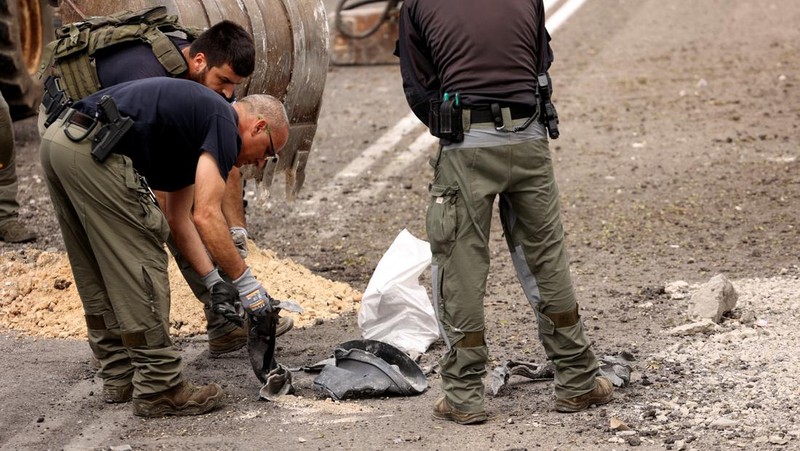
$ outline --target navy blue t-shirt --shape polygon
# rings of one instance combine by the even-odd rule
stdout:
[[[163,191],[175,191],[194,184],[196,169],[200,154],[204,151],[209,152],[217,161],[221,176],[225,181],[241,149],[241,139],[238,133],[238,117],[233,107],[221,96],[203,85],[189,80],[161,77],[154,77],[123,83],[103,89],[75,103],[72,107],[86,114],[94,116],[98,102],[104,94],[113,98],[121,115],[130,117],[135,123],[112,152],[130,157],[136,170],[146,178],[153,189]]]
[[[157,76],[172,76],[157,59],[150,45],[142,42],[136,42],[119,44],[97,52],[95,56],[95,63],[101,87],[107,87],[128,81]],[[189,40],[170,36],[172,43],[180,50],[190,45]]]

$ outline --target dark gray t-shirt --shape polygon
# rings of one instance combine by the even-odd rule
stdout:
[[[545,27],[545,14],[541,0],[526,1],[510,0],[404,0],[399,23],[398,53],[406,98],[412,109],[423,122],[427,123],[428,101],[442,98],[443,92],[459,92],[462,105],[474,108],[497,102],[503,105],[531,106],[536,104],[537,75],[547,70],[552,59]]]

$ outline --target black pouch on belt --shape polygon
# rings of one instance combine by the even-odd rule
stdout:
[[[443,101],[436,99],[438,100],[431,100],[429,104],[429,117],[428,124],[430,132],[433,136],[441,138],[440,127],[440,108]]]
[[[61,87],[58,78],[51,75],[46,80],[43,85],[43,91],[42,104],[45,109],[46,118],[44,124],[45,128],[49,127],[61,114],[67,108],[72,104],[72,102]]]
[[[429,128],[432,135],[440,138],[443,145],[454,143],[463,142],[464,136],[462,117],[462,108],[457,95],[452,98],[445,97],[445,100],[433,100],[430,102],[429,117]]]

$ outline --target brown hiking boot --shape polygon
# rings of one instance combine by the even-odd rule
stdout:
[[[555,405],[555,409],[560,412],[565,412],[569,413],[582,411],[593,405],[602,405],[608,403],[613,400],[613,385],[610,380],[602,376],[596,377],[596,387],[591,391],[575,397],[563,399],[556,399]]]
[[[217,357],[223,354],[233,352],[242,348],[246,345],[248,336],[247,327],[243,327],[234,329],[226,335],[215,339],[209,340],[209,351],[212,357]],[[280,317],[276,329],[276,337],[281,336],[293,328],[293,320],[289,317]]]
[[[129,384],[118,386],[103,385],[103,398],[106,403],[124,403],[130,401],[132,397],[133,385],[129,383]]]
[[[485,411],[475,412],[463,412],[458,410],[450,405],[445,396],[441,396],[435,401],[433,412],[433,417],[440,420],[452,421],[462,425],[479,423],[487,421],[488,417]]]
[[[159,417],[169,415],[178,415],[183,416],[205,414],[219,405],[222,394],[222,388],[216,383],[195,387],[189,382],[184,381],[169,390],[140,398],[133,399],[134,415],[145,417]]]
[[[236,328],[221,337],[209,340],[209,351],[212,357],[216,357],[228,353],[236,351],[247,345],[248,332],[246,327],[242,327],[240,328]]]
[[[279,337],[287,332],[293,328],[293,322],[292,318],[288,317],[280,317],[277,324],[276,333],[276,337]]]
[[[12,219],[0,224],[0,240],[10,243],[24,243],[36,240],[37,236],[36,234],[25,227],[16,219]]]

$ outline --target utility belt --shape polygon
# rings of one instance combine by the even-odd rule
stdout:
[[[469,118],[471,124],[482,123],[493,123],[496,128],[503,129],[505,125],[505,121],[503,117],[503,109],[507,109],[511,120],[521,119],[535,116],[539,113],[536,108],[532,106],[523,107],[517,106],[503,106],[497,103],[494,103],[489,106],[484,108],[473,108],[469,109]]]
[[[97,105],[97,112],[94,117],[72,108],[66,108],[60,113],[59,118],[63,118],[65,124],[73,124],[85,129],[84,133],[78,136],[73,135],[68,129],[64,128],[64,133],[72,142],[79,142],[89,139],[92,147],[91,156],[99,163],[103,163],[133,124],[131,117],[121,116],[112,98],[106,95],[101,98]]]
[[[537,78],[537,87],[535,91],[536,104],[531,106],[509,105],[494,103],[483,106],[472,106],[466,109],[461,105],[459,92],[452,94],[445,92],[441,100],[437,99],[430,102],[428,126],[432,135],[440,138],[442,145],[462,142],[464,138],[464,124],[492,123],[496,130],[513,133],[525,130],[533,121],[538,119],[546,128],[551,139],[557,139],[559,135],[557,111],[551,101],[552,89],[551,81],[548,73],[542,73]],[[528,118],[524,124],[512,127],[512,120]]]
[[[76,125],[85,129],[93,129],[96,125],[98,121],[93,117],[72,108],[68,108],[63,110],[58,119],[63,119],[65,124],[69,124]]]

